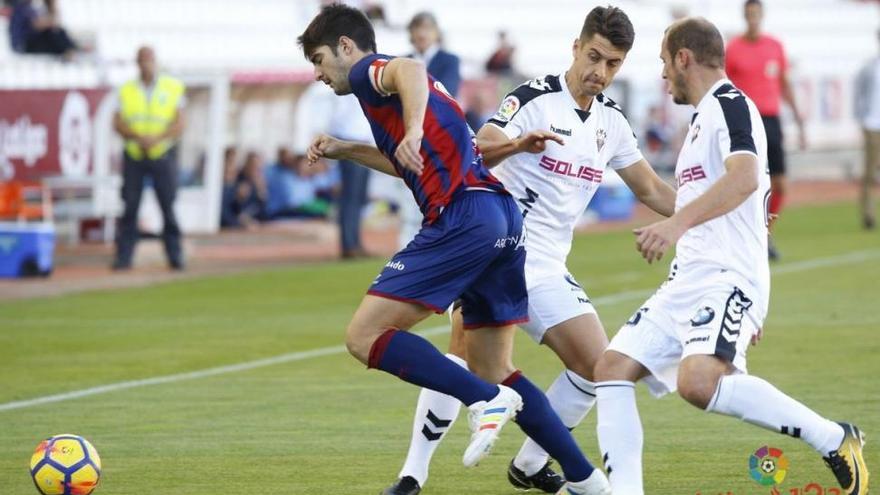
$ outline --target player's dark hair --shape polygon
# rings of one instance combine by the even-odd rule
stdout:
[[[633,45],[635,34],[633,26],[627,15],[619,8],[610,6],[606,7],[596,7],[590,11],[585,20],[580,36],[580,41],[586,41],[592,38],[593,35],[598,34],[609,40],[614,47],[628,52]]]
[[[340,37],[345,36],[352,39],[360,50],[367,52],[377,52],[374,30],[370,22],[362,11],[339,3],[334,3],[322,8],[320,12],[310,23],[304,32],[299,36],[297,40],[307,58],[320,46],[327,45],[334,55],[338,54],[336,48]]]
[[[724,68],[725,62],[724,40],[716,26],[704,18],[700,17],[690,17],[677,22],[666,29],[666,49],[673,59],[680,49],[688,49],[693,53],[697,63],[715,69]]]
[[[750,5],[755,5],[763,7],[763,4],[761,0],[746,0],[744,4],[744,7],[748,7]]]

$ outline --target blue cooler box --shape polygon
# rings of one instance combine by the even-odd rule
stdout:
[[[30,223],[0,222],[0,277],[48,276],[53,268],[53,258],[55,243],[55,234],[54,225],[47,223]]]

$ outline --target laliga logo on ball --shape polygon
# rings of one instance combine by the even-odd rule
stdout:
[[[789,466],[789,462],[780,449],[763,446],[750,456],[749,462],[750,476],[758,483],[764,486],[775,485],[782,483],[786,475],[787,470]]]

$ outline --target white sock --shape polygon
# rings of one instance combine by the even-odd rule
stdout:
[[[547,390],[546,395],[552,408],[557,414],[567,428],[572,429],[579,424],[592,408],[596,401],[595,390],[595,384],[569,370],[564,370]],[[549,456],[546,451],[530,438],[527,438],[514,460],[514,465],[528,476],[534,475],[548,462]]]
[[[707,411],[737,417],[749,423],[774,431],[800,438],[810,445],[824,456],[839,447],[844,437],[843,427],[822,417],[801,403],[788,396],[763,379],[753,376],[739,374],[722,377]]]
[[[615,495],[643,495],[642,464],[643,431],[636,405],[635,394],[635,383],[627,381],[608,381],[597,383],[595,388],[597,395],[597,432],[600,449],[608,476]]]
[[[414,418],[411,442],[405,463],[398,477],[411,476],[417,480],[423,488],[427,479],[430,461],[435,451],[456,419],[462,404],[459,400],[451,396],[423,388],[420,393]],[[459,357],[452,354],[446,354],[447,358],[467,369],[467,363]]]

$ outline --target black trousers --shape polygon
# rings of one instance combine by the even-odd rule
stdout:
[[[116,243],[116,263],[127,265],[131,264],[135,246],[139,238],[138,221],[138,213],[146,176],[151,178],[163,217],[163,228],[162,237],[169,264],[182,263],[181,234],[173,208],[177,190],[177,167],[175,150],[173,149],[157,160],[133,160],[125,153],[123,169],[123,181],[121,194],[124,202],[124,213],[120,219]]]
[[[341,192],[339,202],[339,214],[338,219],[340,230],[341,250],[346,251],[362,248],[360,228],[362,211],[367,202],[367,194],[369,175],[369,169],[350,161],[340,160],[339,165],[341,173]]]
[[[25,51],[28,53],[40,53],[47,54],[62,55],[68,51],[76,48],[75,44],[63,28],[53,28],[40,31],[38,31],[31,34],[26,41],[26,46]]]

